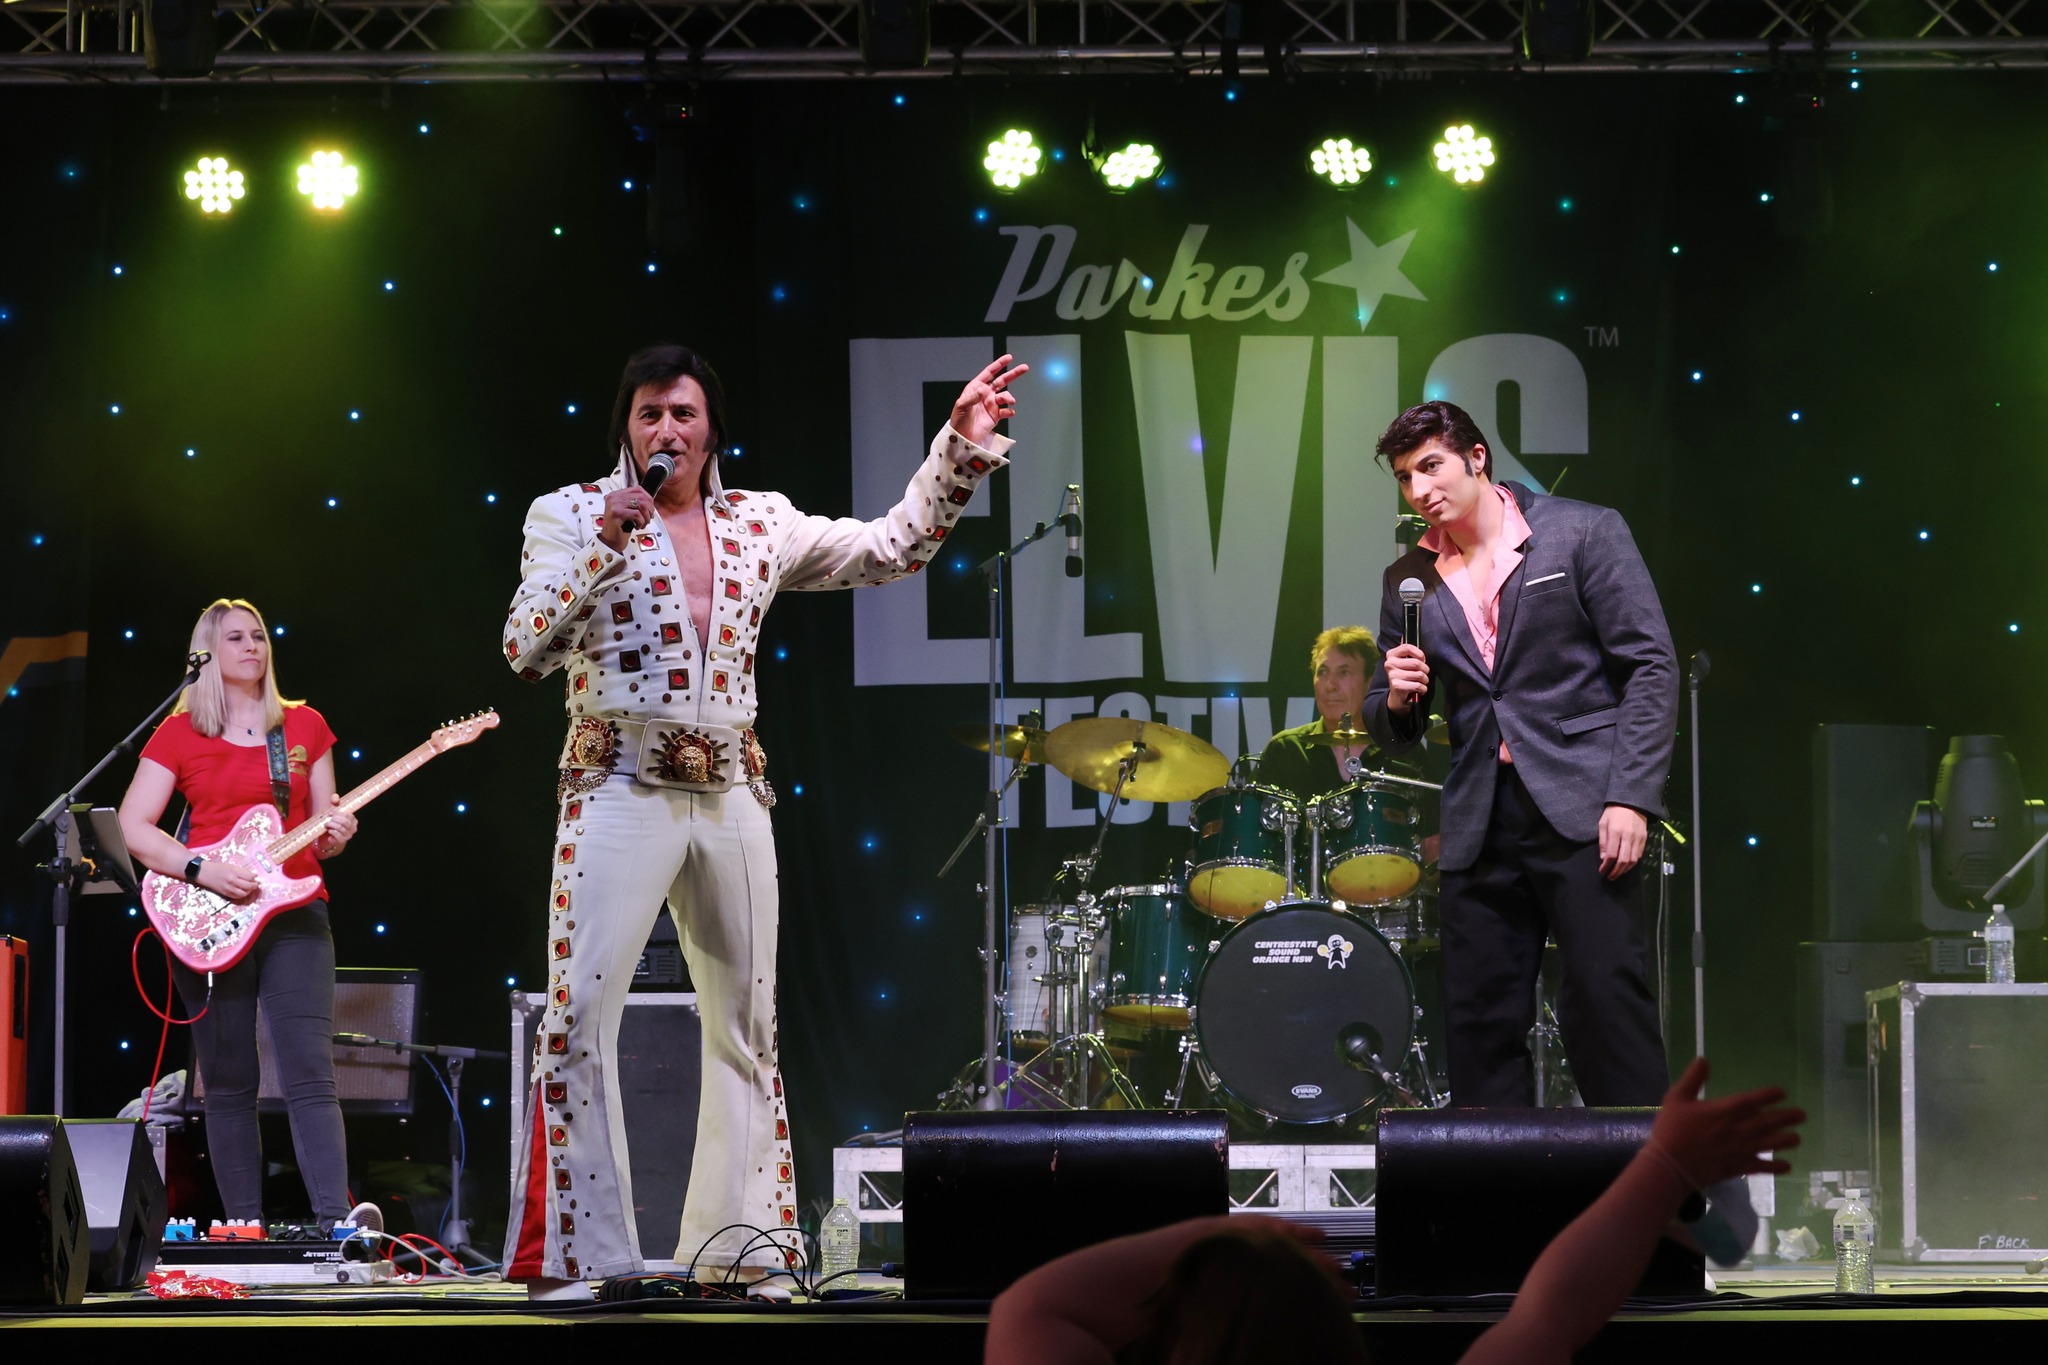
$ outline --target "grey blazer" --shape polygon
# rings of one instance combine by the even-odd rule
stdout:
[[[1442,795],[1442,870],[1469,869],[1482,849],[1495,791],[1498,745],[1505,739],[1518,774],[1547,820],[1568,840],[1593,841],[1604,805],[1621,804],[1660,817],[1675,736],[1679,678],[1673,647],[1655,588],[1623,518],[1611,508],[1540,494],[1512,481],[1506,485],[1530,527],[1523,560],[1502,587],[1494,670],[1487,671],[1456,596],[1445,589],[1432,551],[1412,550],[1385,570],[1379,636],[1382,654],[1402,642],[1399,582],[1413,576],[1426,586],[1418,627],[1431,670],[1430,704],[1399,718],[1389,713],[1385,665],[1376,670],[1365,699],[1366,726],[1383,749],[1397,754],[1415,746],[1430,710],[1447,718],[1454,762]]]

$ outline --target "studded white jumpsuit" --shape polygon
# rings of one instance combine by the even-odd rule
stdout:
[[[942,428],[900,502],[872,522],[803,515],[779,494],[723,490],[713,469],[704,502],[714,567],[709,642],[697,639],[673,545],[659,518],[615,553],[596,537],[605,494],[626,486],[625,459],[598,483],[565,486],[534,500],[527,517],[521,583],[507,620],[503,650],[513,669],[529,680],[566,668],[572,743],[565,751],[548,925],[548,1005],[539,1030],[526,1110],[529,1135],[515,1165],[505,1257],[508,1279],[605,1277],[641,1271],[624,1126],[611,1065],[632,972],[664,900],[674,920],[698,998],[703,1030],[702,1091],[697,1143],[675,1259],[688,1260],[725,1224],[794,1230],[796,1201],[776,1025],[777,869],[760,748],[753,742],[755,657],[763,614],[778,591],[834,589],[881,583],[924,568],[984,476],[1005,463],[1006,437],[978,444]],[[652,785],[636,775],[636,751],[680,735],[737,784],[722,792]],[[730,1232],[713,1243],[704,1261],[784,1266],[782,1251]]]

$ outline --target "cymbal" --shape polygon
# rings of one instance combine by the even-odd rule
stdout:
[[[1305,742],[1312,746],[1342,747],[1367,744],[1372,741],[1368,731],[1353,729],[1334,730],[1322,730],[1312,733]],[[1424,736],[1433,744],[1447,744],[1449,740],[1448,724],[1443,716],[1431,715]]]
[[[1010,726],[1001,731],[1001,753],[1004,758],[1019,759],[1028,764],[1041,764],[1046,761],[1045,744],[1048,731],[1034,727]],[[990,730],[985,723],[954,723],[949,728],[952,737],[960,743],[984,753],[990,750]]]
[[[1160,723],[1117,717],[1087,717],[1067,722],[1048,733],[1045,748],[1048,763],[1071,780],[1100,792],[1115,792],[1120,762],[1133,752],[1133,744],[1142,744],[1137,766],[1123,787],[1123,795],[1136,801],[1189,801],[1226,783],[1231,765],[1219,750],[1185,731]]]

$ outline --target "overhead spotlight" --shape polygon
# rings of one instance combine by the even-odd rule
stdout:
[[[348,198],[359,192],[358,169],[346,163],[341,152],[322,150],[313,153],[309,163],[298,167],[297,191],[310,197],[314,209],[329,211],[342,209]]]
[[[1036,175],[1040,169],[1042,149],[1035,145],[1033,135],[1027,130],[1010,129],[998,140],[989,142],[983,164],[997,190],[1008,192],[1016,191],[1026,178]]]
[[[1098,169],[1108,187],[1115,193],[1125,193],[1139,181],[1156,177],[1162,166],[1162,161],[1153,145],[1133,142],[1118,150],[1107,153],[1098,163]]]
[[[1486,168],[1494,165],[1496,160],[1491,138],[1476,135],[1473,127],[1467,124],[1447,127],[1443,140],[1434,145],[1437,170],[1452,174],[1459,184],[1475,184],[1483,180]]]
[[[1347,138],[1324,139],[1310,154],[1310,165],[1315,174],[1329,180],[1337,189],[1350,189],[1361,183],[1364,174],[1372,169],[1369,151],[1361,146],[1356,146]]]
[[[204,214],[225,214],[246,194],[243,171],[231,169],[225,157],[201,157],[194,169],[183,172],[184,194],[189,200],[196,201]]]

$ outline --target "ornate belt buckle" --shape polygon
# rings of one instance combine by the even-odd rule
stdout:
[[[720,770],[725,760],[725,744],[700,733],[686,729],[679,729],[660,737],[653,758],[656,776],[663,782],[695,784],[711,784],[722,780]]]
[[[573,724],[566,749],[567,762],[558,778],[558,800],[596,790],[608,780],[618,761],[619,739],[617,724],[595,717],[583,717]]]

